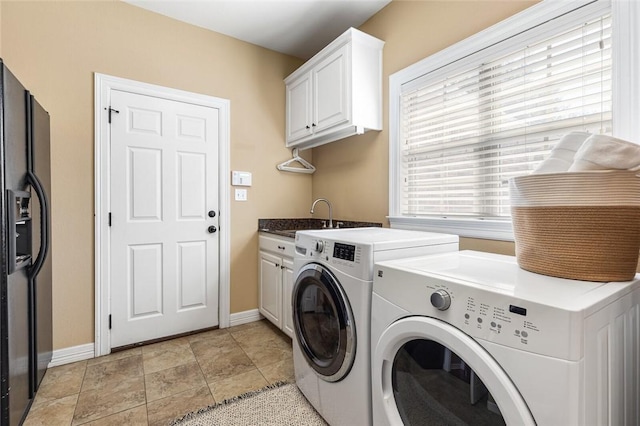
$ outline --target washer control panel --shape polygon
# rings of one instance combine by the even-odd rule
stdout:
[[[346,260],[352,262],[355,260],[356,247],[355,245],[347,244],[336,242],[333,249],[333,259],[339,259]]]
[[[360,265],[363,254],[363,250],[367,253],[369,252],[360,245],[334,241],[327,239],[314,238],[306,241],[299,241],[296,245],[296,253],[317,261],[329,262],[335,265],[340,265],[351,268]]]
[[[512,347],[566,359],[576,358],[579,354],[572,354],[573,341],[580,338],[582,331],[575,326],[581,322],[571,316],[580,314],[561,309],[556,309],[530,301],[524,300],[497,289],[492,290],[483,286],[419,274],[409,271],[375,265],[373,292],[413,315],[421,315],[437,318],[461,330],[470,336]]]
[[[370,244],[359,244],[346,241],[339,241],[328,238],[324,238],[314,235],[306,235],[298,233],[296,236],[296,254],[298,260],[312,261],[330,265],[340,271],[359,279],[372,280],[373,246]]]

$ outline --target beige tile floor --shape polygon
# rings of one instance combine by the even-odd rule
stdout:
[[[40,425],[165,425],[184,414],[246,392],[283,380],[293,381],[293,368],[291,340],[267,321],[263,320],[230,328],[206,332],[124,351],[93,359],[51,368],[47,371],[25,423],[29,426]]]

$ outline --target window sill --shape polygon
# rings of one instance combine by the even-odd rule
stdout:
[[[391,228],[416,230],[432,232],[436,232],[459,235],[461,237],[485,239],[505,241],[514,241],[512,225],[510,220],[494,220],[471,218],[454,218],[422,217],[388,216]]]

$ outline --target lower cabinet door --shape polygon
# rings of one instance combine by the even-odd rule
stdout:
[[[259,310],[261,314],[278,327],[282,329],[282,295],[281,291],[282,285],[281,279],[282,275],[281,262],[282,264],[282,258],[260,251],[260,292],[259,296],[260,300]]]
[[[292,301],[292,296],[294,281],[293,264],[292,260],[287,259],[283,259],[282,264],[283,268],[282,269],[282,309],[283,314],[282,323],[282,329],[289,337],[293,338],[293,324]]]

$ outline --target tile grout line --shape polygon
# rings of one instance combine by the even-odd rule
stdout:
[[[230,334],[234,340],[241,349],[250,361],[251,360],[252,364],[262,377],[268,385],[272,383],[264,376],[264,375],[261,369],[259,368],[251,357],[237,339],[230,332]]]
[[[195,355],[197,354],[193,351],[192,341],[188,339],[188,341],[190,349],[193,354],[196,361],[198,365],[198,367],[204,379],[206,385],[210,394],[214,404],[216,403],[216,400],[214,396],[210,386],[207,380],[206,374],[202,368],[199,357]],[[231,334],[228,332],[227,330],[227,334]]]
[[[238,340],[234,337],[232,333],[229,333],[248,358],[249,358],[256,369],[264,379],[265,381],[268,385],[272,384],[270,380],[267,379],[262,370],[253,360]],[[279,360],[272,363],[264,366],[264,367],[268,367],[269,366],[274,365],[282,361],[283,360]],[[273,335],[274,339],[276,339],[279,337],[275,334]],[[293,339],[292,342],[293,344]],[[278,381],[277,379],[276,382]]]
[[[144,362],[144,351],[140,347],[140,352],[142,367],[143,382],[144,386],[143,385],[144,392],[145,404],[146,422],[147,426],[149,426],[149,419],[148,404],[147,391],[146,386],[147,388],[147,377]]]
[[[74,407],[74,411],[70,422],[70,426],[73,425],[80,398],[80,397],[86,376],[88,365],[88,361],[81,361],[85,363],[85,366],[84,371],[82,375],[82,379],[80,384],[80,388],[78,391],[78,396]]]
[[[91,366],[87,363],[81,386],[81,390],[84,385],[84,380],[86,376],[89,367],[94,367],[103,364],[111,362],[116,362],[130,357],[139,356],[141,357],[142,367],[142,372],[145,396],[145,400],[144,404],[137,405],[132,407],[126,408],[116,412],[108,414],[92,420],[88,420],[82,423],[76,424],[79,426],[100,420],[104,419],[108,417],[134,409],[143,405],[147,406],[146,389],[146,378],[144,372],[144,362],[142,350],[139,355],[130,355],[125,357],[93,364]],[[93,389],[86,392],[97,391],[99,390]],[[147,411],[147,426],[148,424],[148,409]],[[78,395],[78,401],[80,395],[81,391]],[[76,402],[76,409],[77,407],[77,400]],[[75,409],[74,411],[74,417],[75,415]]]

